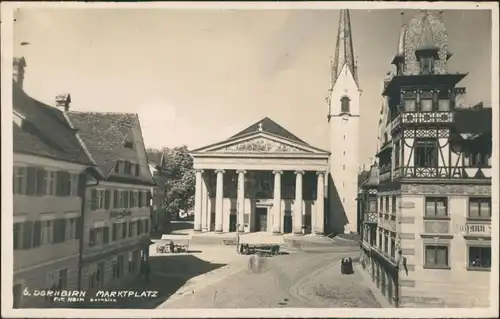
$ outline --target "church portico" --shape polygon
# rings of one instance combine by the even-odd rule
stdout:
[[[324,235],[324,216],[325,176],[328,163],[329,153],[311,146],[300,140],[279,126],[280,135],[275,134],[277,124],[266,118],[248,133],[244,131],[225,141],[192,151],[196,173],[194,232],[225,233],[239,231],[245,233],[262,231],[278,235],[289,233],[300,235],[310,233]]]

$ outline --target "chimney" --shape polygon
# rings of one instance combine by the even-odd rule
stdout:
[[[65,94],[60,94],[55,97],[56,107],[64,111],[68,111],[70,106],[71,100],[70,94],[69,94],[63,93]]]
[[[26,62],[24,58],[25,57],[15,57],[13,60],[13,81],[17,83],[18,86],[22,89],[23,89],[24,74],[25,72]]]

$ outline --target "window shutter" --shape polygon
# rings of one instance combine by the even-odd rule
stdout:
[[[117,238],[117,224],[113,224],[112,227],[112,239],[114,242]]]
[[[27,170],[27,189],[26,187],[27,192],[26,194],[30,196],[31,194],[31,196],[35,195],[36,185],[37,169],[34,167],[28,167]]]
[[[65,171],[62,173],[63,185],[63,196],[70,196],[71,194],[71,175],[69,172]]]
[[[146,205],[144,206],[149,207],[151,202],[152,196],[150,191],[147,191],[146,194]]]
[[[33,239],[33,223],[32,221],[28,221],[23,223],[23,235],[22,248],[25,249],[29,249],[32,247]]]
[[[137,223],[137,235],[140,235],[141,234],[141,230],[142,220],[138,220]]]
[[[138,207],[143,207],[143,195],[142,191],[139,191],[138,194]]]
[[[135,176],[139,176],[140,174],[140,168],[139,164],[135,164]]]
[[[41,221],[36,221],[34,222],[33,233],[33,248],[39,247],[41,244]]]
[[[109,227],[104,227],[103,232],[103,240],[104,244],[110,243],[109,242]]]
[[[113,208],[118,208],[118,191],[116,190],[114,190],[113,195]]]
[[[90,229],[89,232],[89,246],[91,247],[95,245],[95,229]]]
[[[59,243],[60,241],[60,234],[59,227],[60,227],[59,223],[60,219],[55,219],[53,222],[53,230],[52,228],[53,236],[53,242],[55,243]]]
[[[77,196],[83,196],[85,191],[87,179],[87,177],[86,173],[82,173],[78,175],[77,182],[78,187],[77,188]]]
[[[47,171],[43,169],[38,169],[37,172],[37,195],[40,196],[44,196],[46,193],[46,184],[47,184],[45,179],[46,177]]]
[[[90,204],[90,209],[93,211],[97,209],[97,191],[96,189],[92,189],[91,191]]]
[[[133,228],[134,222],[130,222],[128,225],[129,230],[128,233],[128,237],[132,237],[133,235]]]
[[[127,236],[127,227],[128,223],[126,222],[125,221],[122,225],[122,238],[126,238]]]
[[[105,190],[105,207],[106,209],[110,209],[110,190]]]
[[[80,240],[82,239],[83,225],[82,221],[82,217],[79,217],[75,219],[76,226],[76,238],[74,239],[78,239]]]

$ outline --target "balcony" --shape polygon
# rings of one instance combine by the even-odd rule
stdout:
[[[392,132],[399,128],[401,125],[406,126],[417,125],[440,124],[451,124],[453,121],[453,112],[449,111],[434,111],[430,112],[403,112],[399,114],[392,120],[391,125],[391,132]]]

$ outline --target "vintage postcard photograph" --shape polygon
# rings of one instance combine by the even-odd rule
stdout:
[[[2,2],[2,317],[98,318],[215,317],[498,317],[498,120],[498,3],[471,2],[350,2],[92,2]]]

